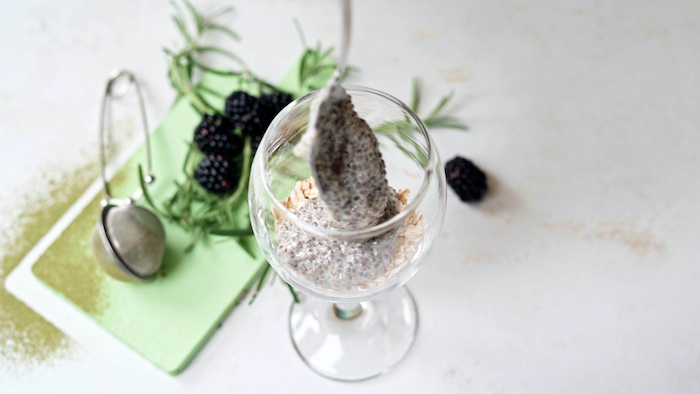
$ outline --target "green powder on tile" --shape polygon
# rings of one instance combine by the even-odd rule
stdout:
[[[85,239],[84,234],[91,234],[96,225],[98,216],[101,208],[99,202],[100,196],[89,204],[85,209],[84,214],[79,215],[70,225],[74,230],[65,232],[60,236],[61,242],[55,242],[45,253],[41,258],[46,264],[38,264],[33,267],[34,274],[42,279],[45,283],[54,288],[70,289],[71,299],[79,308],[92,315],[100,315],[106,306],[102,290],[104,275],[97,264],[85,265],[86,255],[88,260],[92,259],[92,251],[89,238]],[[68,268],[59,270],[53,269],[59,263]]]
[[[0,365],[12,365],[18,362],[41,362],[60,354],[70,346],[70,340],[59,330],[2,288],[0,290]],[[0,256],[0,282],[4,282],[5,277],[16,267],[23,258],[84,191],[98,173],[94,163],[77,167],[73,173],[65,174],[60,181],[49,182],[47,186],[46,198],[40,200],[22,213],[19,221],[21,228],[16,231],[13,242],[6,242],[12,247]]]
[[[20,366],[36,365],[67,355],[72,342],[66,335],[4,289],[4,280],[24,257],[76,201],[96,178],[99,171],[95,154],[80,155],[91,158],[80,163],[72,163],[44,176],[46,180],[40,192],[25,190],[15,200],[27,202],[18,208],[21,213],[14,222],[14,227],[0,232],[3,239],[0,243],[0,367],[4,370],[21,370]],[[93,297],[91,310],[98,311],[100,302],[93,296],[99,294],[101,276],[94,270],[90,270],[74,283],[79,283],[86,303]],[[123,132],[108,150],[108,157],[119,152],[133,136],[133,132]],[[89,152],[98,152],[95,147]],[[95,226],[94,220],[90,225]]]

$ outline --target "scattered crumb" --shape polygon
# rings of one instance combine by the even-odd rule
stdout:
[[[445,82],[452,83],[465,83],[470,80],[469,75],[466,69],[462,67],[456,67],[452,68],[439,69],[437,70],[439,74]]]
[[[593,225],[571,219],[565,222],[553,223],[546,224],[545,228],[556,231],[562,231],[570,235],[589,241],[613,242],[618,243],[626,247],[631,251],[641,256],[650,255],[662,255],[667,253],[667,248],[665,244],[659,241],[653,233],[646,229],[640,229],[636,223],[625,221],[601,221]]]
[[[465,265],[469,265],[475,263],[486,263],[500,260],[486,250],[482,248],[475,248],[464,252],[464,256],[461,262]]]
[[[472,382],[471,379],[467,378],[463,372],[459,371],[458,372],[455,368],[451,368],[446,371],[443,375],[444,380],[453,384],[456,383],[462,385],[468,385]]]
[[[440,37],[440,33],[437,31],[429,28],[423,27],[415,27],[417,28],[412,28],[408,30],[408,34],[420,41],[434,41]]]

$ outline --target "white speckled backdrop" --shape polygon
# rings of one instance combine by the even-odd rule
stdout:
[[[472,128],[466,133],[438,130],[434,136],[445,160],[458,153],[474,159],[491,177],[493,192],[481,206],[464,205],[451,193],[443,235],[430,261],[409,284],[419,303],[421,322],[419,338],[409,357],[389,374],[363,383],[343,384],[322,379],[305,367],[295,354],[287,334],[288,293],[278,282],[262,293],[254,305],[237,307],[187,370],[177,378],[164,374],[84,319],[59,324],[72,338],[66,352],[43,362],[10,362],[0,358],[0,393],[85,392],[116,393],[267,392],[554,392],[700,392],[700,264],[699,152],[700,136],[700,3],[693,1],[602,2],[598,1],[473,1],[469,0],[393,1],[357,0],[355,6],[355,34],[349,61],[363,70],[352,81],[408,99],[411,77],[419,75],[426,84],[427,104],[452,87],[459,98],[456,112]],[[0,4],[0,43],[3,49],[0,77],[0,252],[11,251],[27,210],[52,201],[46,185],[95,160],[98,101],[108,71],[118,67],[133,69],[144,82],[151,122],[154,126],[164,116],[174,96],[165,77],[166,60],[159,49],[176,38],[167,2],[7,1]],[[279,78],[301,50],[291,20],[298,17],[310,42],[337,43],[337,4],[323,0],[267,1],[239,0],[232,2],[204,1],[195,4],[207,10],[233,4],[238,13],[228,20],[244,39],[231,47],[257,71],[272,80]],[[129,132],[131,122],[125,116],[120,127]]]

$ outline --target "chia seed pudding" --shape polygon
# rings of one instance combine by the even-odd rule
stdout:
[[[337,83],[332,83],[321,91],[311,110],[309,128],[295,148],[295,154],[308,160],[314,177],[298,183],[291,195],[284,203],[301,220],[325,229],[359,230],[377,225],[398,214],[406,206],[407,190],[398,193],[388,185],[384,161],[381,156],[378,142],[367,122],[358,116],[348,95]],[[317,237],[307,233],[285,220],[277,221],[278,253],[282,260],[303,277],[324,288],[337,291],[368,288],[383,283],[394,270],[406,263],[415,243],[421,238],[420,213],[414,213],[401,228],[388,231],[381,235],[358,243]]]

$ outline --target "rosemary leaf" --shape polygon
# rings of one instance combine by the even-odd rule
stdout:
[[[201,16],[194,7],[188,0],[183,0],[183,2],[187,8],[191,15],[193,20],[195,21],[195,24],[199,33],[203,32],[204,23],[203,19]]]
[[[231,29],[223,25],[214,23],[211,23],[207,25],[208,30],[212,30],[219,31],[229,36],[233,39],[237,41],[238,41],[240,40],[240,36]]]
[[[175,1],[171,0],[169,2],[169,4],[172,6],[176,13],[178,17],[182,20],[184,20],[184,14],[182,11],[181,7]]]
[[[234,8],[230,6],[226,6],[228,7],[224,7],[221,9],[212,13],[209,18],[212,20],[216,19],[226,14],[234,12]],[[210,25],[212,24],[208,24],[206,25]]]
[[[182,170],[185,173],[187,173],[190,160],[191,157],[194,150],[195,145],[196,145],[194,141],[184,141],[186,142],[184,143],[188,145],[188,150],[185,156],[185,159],[183,163]]]
[[[254,301],[262,288],[264,286],[264,282],[270,269],[270,267],[269,263],[267,264],[266,264],[259,278],[258,282],[256,286],[256,289],[249,303],[250,306]]]
[[[199,47],[195,50],[200,53],[212,52],[220,54],[229,58],[241,65],[245,65],[241,58],[237,56],[231,52],[226,50],[222,48],[211,46],[202,46],[204,47]],[[238,75],[239,73],[234,74]]]
[[[294,26],[297,31],[300,40],[302,44],[302,48],[305,50],[309,49],[308,48],[307,42],[302,28],[299,22],[295,17],[293,21]]]
[[[192,39],[187,31],[183,21],[176,15],[172,15],[172,19],[180,32],[185,39],[188,44],[192,44]]]
[[[398,149],[402,151],[405,155],[418,164],[422,166],[426,166],[428,159],[425,154],[419,154],[415,153],[405,146],[405,143],[402,142],[393,135],[389,134],[387,136],[395,145]]]
[[[184,252],[185,253],[189,253],[194,247],[201,237],[202,233],[202,232],[201,228],[197,228],[189,244],[185,247]]]
[[[264,87],[272,90],[273,91],[282,91],[284,90],[280,88],[273,84],[253,75],[253,76],[250,77],[258,84],[262,87]]]
[[[432,122],[441,123],[459,123],[460,121],[457,117],[453,116],[443,115],[441,116],[436,116],[432,118],[428,118],[427,120]]]
[[[256,243],[255,246],[251,246],[251,244],[250,237],[238,237],[237,240],[238,243],[241,247],[250,257],[254,259],[257,258],[257,257],[254,251],[254,247],[258,245]]]
[[[211,229],[207,232],[210,234],[220,236],[233,236],[237,237],[244,236],[249,236],[253,235],[252,229]]]
[[[468,127],[455,117],[449,116],[443,116],[430,119],[426,119],[424,122],[425,126],[429,128],[448,128],[466,131]]]
[[[226,97],[225,95],[206,86],[199,84],[196,88],[196,90],[202,91],[212,95],[220,99],[225,99]]]
[[[285,282],[289,289],[293,297],[294,303],[298,303],[300,302],[297,294],[293,287],[288,283]]]
[[[311,51],[312,50],[306,49],[305,49],[300,61],[299,72],[299,82],[300,90],[304,85],[304,83],[306,79],[307,67],[307,60]]]
[[[184,65],[184,69],[186,72],[186,76],[187,80],[191,81],[193,78],[194,70],[194,66],[193,64],[191,55],[189,55],[185,57],[187,61],[185,67]]]
[[[467,131],[469,130],[468,126],[460,123],[461,124],[451,124],[445,123],[437,126],[435,127],[438,128],[453,129],[463,131]]]
[[[206,100],[199,92],[193,90],[193,94],[197,96],[202,103],[211,111],[215,113],[221,113],[221,110],[215,107]]]
[[[412,97],[410,107],[414,112],[418,112],[421,98],[422,94],[421,95],[420,83],[417,77],[413,79],[412,92]]]
[[[199,68],[204,71],[219,75],[226,76],[238,76],[241,74],[240,72],[230,71],[221,70],[212,68],[205,65],[196,60],[192,59],[192,63],[195,67]]]
[[[443,97],[438,104],[431,112],[427,117],[427,119],[429,119],[434,117],[442,110],[451,99],[453,97],[454,91],[451,91],[450,93],[444,96]]]
[[[251,143],[251,137],[247,136],[245,140],[243,152],[242,171],[240,179],[236,190],[232,196],[228,198],[226,204],[230,204],[231,207],[235,207],[239,201],[244,191],[247,191],[248,180],[249,178],[252,152]]]
[[[332,46],[327,49],[327,50],[320,54],[320,55],[322,58],[329,57],[332,53],[334,51],[334,47]]]

